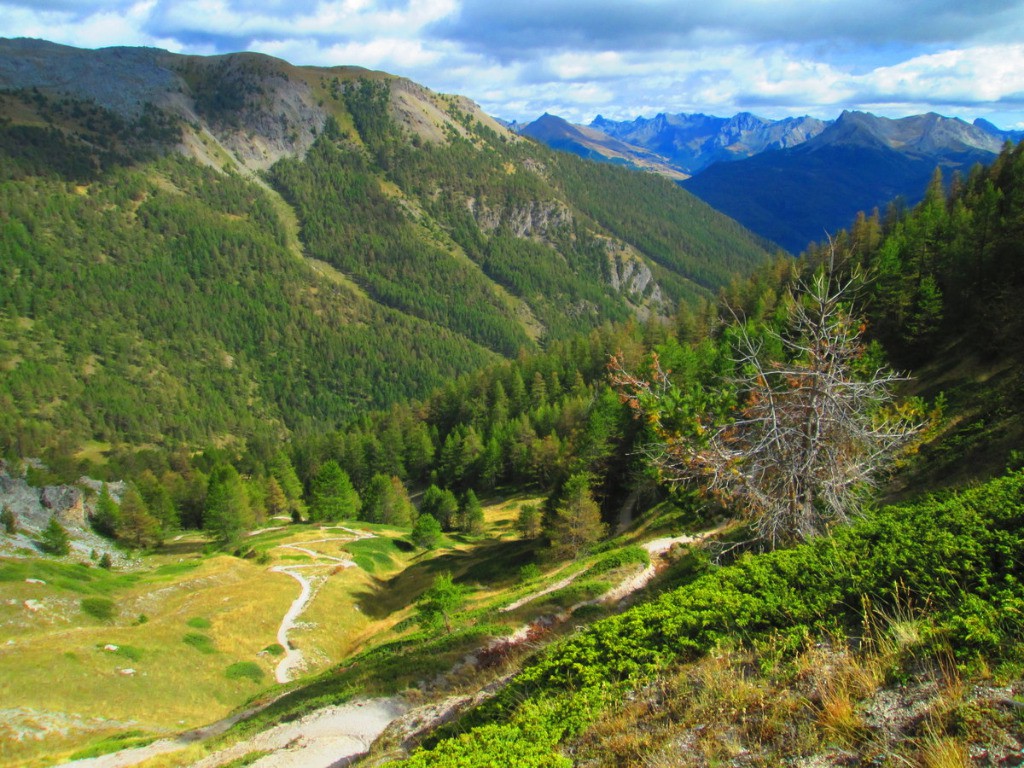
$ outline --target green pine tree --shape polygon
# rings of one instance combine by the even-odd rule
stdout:
[[[56,556],[64,556],[70,553],[70,539],[66,530],[59,522],[55,516],[51,516],[47,525],[42,531],[40,537],[40,543],[43,551]]]
[[[321,466],[313,482],[312,499],[309,512],[312,521],[335,521],[356,519],[361,506],[360,498],[354,488],[348,475],[333,459]]]
[[[578,473],[571,476],[567,482],[563,491],[563,501],[557,509],[547,531],[553,554],[560,559],[577,558],[586,548],[600,540],[607,532],[607,526],[601,519],[600,510],[591,493],[588,474]]]
[[[203,523],[204,529],[218,547],[227,548],[237,543],[245,529],[249,515],[242,481],[234,467],[229,464],[220,464],[214,468],[209,477]]]

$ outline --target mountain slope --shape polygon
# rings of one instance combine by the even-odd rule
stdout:
[[[573,125],[561,118],[546,114],[536,120],[520,128],[519,133],[534,139],[553,149],[569,152],[583,158],[626,165],[637,169],[650,171],[679,180],[686,178],[687,174],[675,168],[664,158],[640,147],[619,140],[606,133],[591,127]]]
[[[4,383],[3,447],[20,455],[47,449],[67,453],[95,438],[107,444],[218,441],[345,421],[396,400],[422,396],[460,371],[610,322],[667,314],[679,300],[706,296],[766,256],[757,240],[685,192],[666,193],[659,179],[637,180],[618,170],[585,192],[564,180],[577,166],[509,132],[461,97],[439,95],[406,80],[354,68],[306,69],[252,53],[208,58],[179,56],[153,49],[82,51],[39,41],[0,41],[0,176],[4,257],[0,262]],[[637,199],[619,198],[620,183],[626,179],[665,198],[659,213],[671,223],[654,222]],[[592,207],[593,196],[616,206]],[[678,245],[684,231],[692,246]]]
[[[999,139],[961,121],[929,115],[893,120],[848,111],[819,135],[798,146],[774,152],[767,152],[733,163],[718,163],[683,183],[684,187],[762,236],[795,253],[846,225],[858,211],[879,207],[898,197],[910,204],[916,203],[936,166],[965,172],[976,163],[992,162],[1001,145]]]

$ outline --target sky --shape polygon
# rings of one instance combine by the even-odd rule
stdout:
[[[300,65],[356,65],[404,76],[437,91],[466,95],[495,117],[526,122],[548,112],[582,124],[599,115],[620,121],[661,113],[702,113],[728,116],[744,110],[772,119],[805,114],[830,120],[850,108],[893,118],[930,111],[971,120],[980,116],[1005,129],[1024,129],[1024,0],[0,0],[0,36],[35,37],[84,48],[142,44],[181,53],[206,55],[247,50],[270,54]]]

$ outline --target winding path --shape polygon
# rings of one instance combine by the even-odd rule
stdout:
[[[298,571],[299,569],[323,566],[322,562],[309,564],[283,565],[270,568],[271,572],[286,574],[299,582],[301,588],[299,596],[294,600],[282,620],[277,633],[277,642],[285,650],[285,654],[275,669],[275,679],[277,683],[286,683],[291,681],[293,671],[301,666],[303,658],[301,651],[293,646],[288,639],[289,632],[294,629],[298,619],[304,611],[314,594],[312,581]],[[324,554],[308,548],[290,544],[278,546],[282,549],[293,549],[313,557],[328,560],[343,568],[356,567],[356,563],[349,559]],[[331,541],[351,541],[353,537],[337,537],[304,542],[310,544]],[[356,538],[365,538],[367,535],[352,531]]]

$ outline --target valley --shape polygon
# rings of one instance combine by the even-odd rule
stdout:
[[[468,610],[491,637],[472,632],[437,659],[421,659],[419,669],[360,688],[359,699],[376,692],[403,692],[397,699],[387,699],[395,714],[425,705],[456,683],[444,678],[474,668],[473,654],[508,641],[508,655],[540,618],[547,633],[598,598],[613,606],[652,579],[655,567],[632,563],[606,572],[599,587],[569,589],[595,561],[580,561],[567,570],[558,566],[525,581],[487,566],[497,550],[519,553],[514,556],[532,562],[532,545],[511,530],[518,508],[535,500],[518,498],[485,507],[485,530],[472,540],[456,536],[434,551],[420,552],[405,540],[406,531],[379,526],[271,526],[245,538],[255,555],[246,559],[204,553],[204,540],[180,535],[124,572],[34,560],[7,561],[0,570],[6,597],[0,616],[0,660],[4,699],[21,703],[3,712],[4,764],[37,765],[44,756],[70,755],[75,766],[123,766],[182,749],[191,762],[208,741],[255,712],[297,690],[292,681],[343,674],[352,661],[401,642],[414,628],[415,600],[441,568],[476,577]],[[332,717],[345,722],[368,713],[375,704],[341,705],[355,690],[341,684],[335,697],[345,714]],[[653,539],[647,547],[652,565],[674,545],[692,540],[685,537]],[[257,749],[244,741],[217,760],[229,760]],[[85,757],[91,752],[102,756],[105,746],[126,751],[122,759]],[[296,584],[282,576],[302,576],[301,594],[296,598]],[[327,729],[328,750],[338,748],[333,731]],[[103,618],[97,618],[95,603],[110,606]],[[316,736],[301,729],[304,743],[316,743]],[[57,677],[63,683],[58,688],[45,683]],[[502,642],[502,631],[514,639]]]
[[[628,124],[599,120],[614,141],[546,115],[534,139],[491,118],[470,101],[366,68],[297,66],[263,54],[183,55],[152,48],[81,49],[21,38],[0,45],[0,763],[19,768],[50,765],[232,768],[355,764],[412,768],[667,766],[1000,766],[1024,762],[1024,588],[1024,346],[1024,150],[991,127],[932,115],[896,120],[850,111],[833,121],[671,116]],[[718,179],[737,222],[687,191]],[[690,168],[661,176],[673,163],[662,152],[688,146]],[[653,143],[635,156],[625,140]]]

